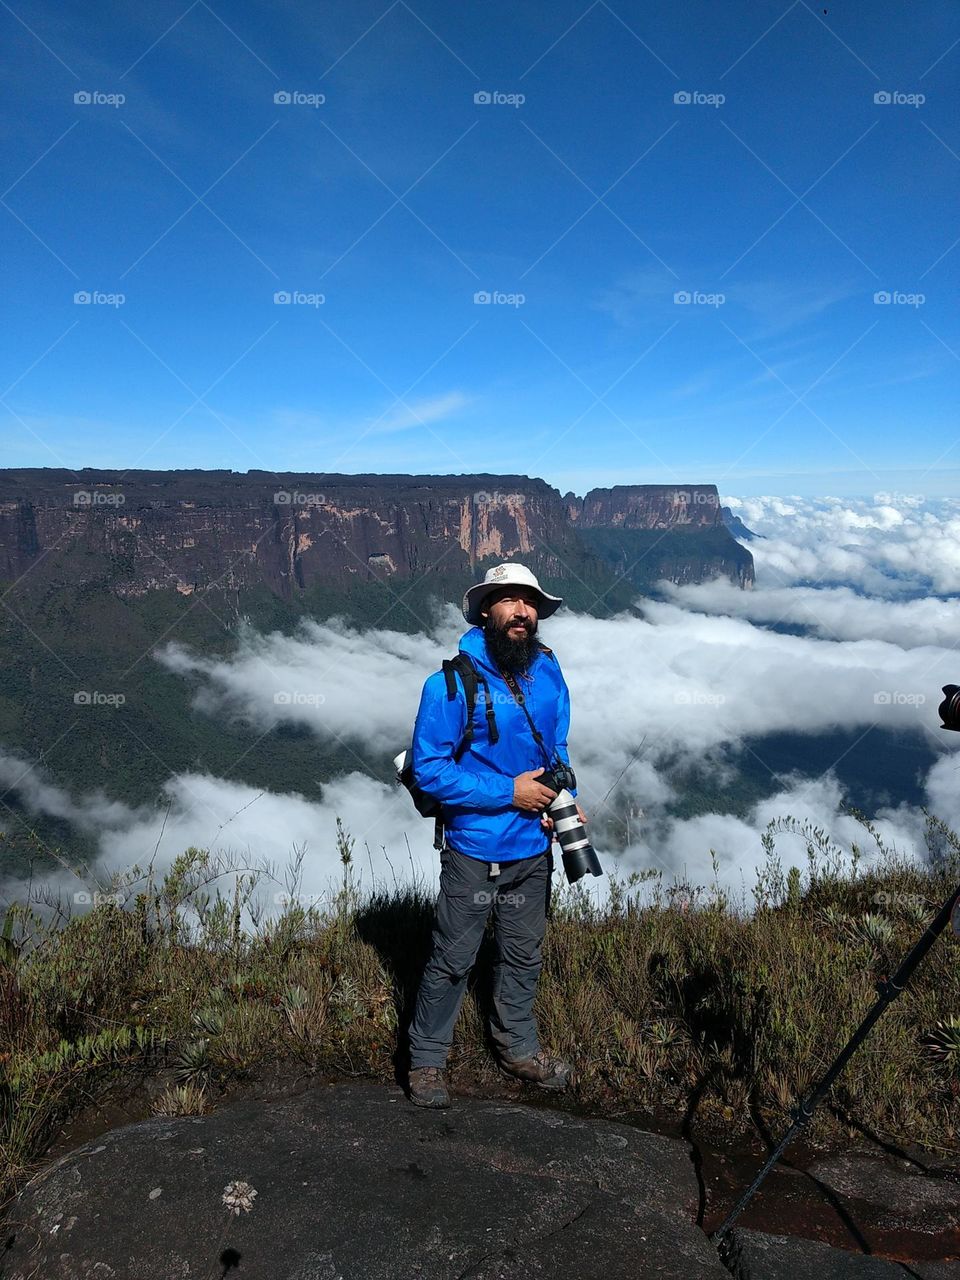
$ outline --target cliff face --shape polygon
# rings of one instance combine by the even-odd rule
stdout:
[[[561,582],[587,571],[593,576],[614,575],[641,584],[666,576],[675,581],[696,581],[718,572],[745,586],[753,582],[752,558],[724,529],[715,487],[623,486],[564,496],[541,480],[518,476],[308,475],[218,471],[128,472],[0,469],[0,578],[9,581],[107,582],[116,595],[136,598],[156,589],[173,588],[185,595],[207,589],[239,590],[263,585],[287,600],[311,587],[470,573],[486,561],[521,557],[546,578]]]
[[[619,576],[642,590],[662,578],[678,584],[698,583],[719,576],[728,577],[742,588],[753,586],[754,572],[752,554],[736,541],[724,523],[718,492],[715,485],[693,485],[682,488],[671,486],[618,486],[590,491],[582,501],[567,494],[568,514],[585,544]]]
[[[616,486],[612,488],[592,490],[581,500],[567,494],[568,508],[571,520],[583,528],[666,529],[678,528],[705,529],[716,527],[720,522],[720,508],[718,492],[714,485],[701,485],[684,488],[665,486]]]

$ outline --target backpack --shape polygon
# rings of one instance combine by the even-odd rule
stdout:
[[[442,666],[448,700],[453,701],[457,695],[456,675],[459,674],[465,694],[467,715],[465,731],[454,753],[453,759],[458,762],[473,740],[473,721],[478,685],[483,687],[488,732],[492,743],[497,742],[499,736],[494,713],[494,709],[486,677],[476,668],[467,654],[461,651],[452,659],[443,659]],[[395,756],[396,778],[410,793],[418,813],[422,816],[435,818],[434,848],[443,849],[443,834],[444,828],[442,804],[419,787],[415,780],[412,767],[412,749],[408,749]]]

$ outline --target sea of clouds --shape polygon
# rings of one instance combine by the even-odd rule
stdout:
[[[788,727],[806,734],[883,726],[923,735],[935,760],[922,782],[928,810],[960,829],[960,736],[942,732],[936,712],[942,684],[960,682],[960,502],[886,493],[865,500],[778,498],[722,499],[759,537],[749,544],[756,562],[756,588],[745,592],[724,580],[685,588],[663,584],[659,600],[637,598],[634,611],[605,620],[559,613],[541,625],[541,635],[557,653],[572,695],[570,750],[579,778],[579,791],[603,864],[623,874],[656,868],[666,879],[724,886],[745,901],[764,856],[761,837],[770,820],[788,814],[824,828],[841,847],[871,842],[851,814],[829,758],[815,778],[787,777],[743,818],[716,813],[681,820],[665,811],[673,795],[667,764],[688,760],[724,779],[726,749]],[[341,870],[336,847],[337,817],[354,838],[355,871],[363,884],[419,881],[432,890],[439,870],[431,822],[418,818],[406,793],[385,780],[387,760],[408,744],[423,681],[455,649],[465,627],[457,605],[445,604],[416,635],[384,630],[360,632],[341,622],[304,622],[295,637],[244,630],[231,660],[208,659],[175,642],[160,650],[157,660],[195,685],[196,713],[221,719],[243,717],[256,736],[287,720],[339,745],[352,766],[319,788],[319,798],[267,792],[200,773],[184,772],[166,781],[162,805],[133,809],[99,796],[71,797],[22,760],[0,753],[0,787],[17,791],[28,809],[65,817],[98,840],[98,877],[153,860],[161,870],[190,845],[229,852],[247,865],[270,864],[276,879],[264,883],[265,902],[285,892],[284,870],[296,849],[304,853],[302,893],[320,902],[330,897]],[[886,844],[908,856],[924,857],[923,812],[902,804],[870,815]],[[784,867],[807,864],[804,839],[782,834],[777,847]],[[592,893],[604,896],[606,879],[588,882]],[[78,886],[51,877],[70,893]]]

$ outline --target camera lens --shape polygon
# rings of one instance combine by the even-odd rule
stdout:
[[[945,696],[938,709],[938,713],[943,723],[942,728],[951,730],[960,731],[960,686],[954,685],[942,686],[942,691]]]
[[[548,805],[546,810],[554,820],[554,832],[561,846],[563,866],[569,883],[573,883],[586,874],[602,875],[602,869],[596,854],[587,836],[585,826],[580,820],[575,799],[567,788],[566,779],[557,776],[560,771],[555,763],[552,771],[541,774],[538,780],[558,793]],[[564,766],[571,777],[573,771]]]

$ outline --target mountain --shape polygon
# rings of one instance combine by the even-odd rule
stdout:
[[[172,639],[208,658],[230,658],[242,627],[293,634],[303,618],[343,617],[357,626],[417,632],[430,624],[437,600],[459,602],[466,587],[499,559],[520,558],[572,609],[604,617],[625,609],[660,578],[691,583],[719,573],[746,587],[753,584],[753,560],[723,526],[715,487],[620,486],[593,490],[582,499],[525,476],[310,475],[220,471],[7,470],[0,472],[0,780],[0,866],[28,866],[33,831],[47,849],[64,848],[72,859],[96,853],[96,830],[69,828],[31,807],[16,781],[58,783],[77,797],[99,794],[134,805],[153,802],[168,776],[194,770],[257,787],[317,797],[322,782],[357,766],[356,757],[334,738],[319,739],[306,728],[284,723],[265,735],[238,718],[205,715],[194,704],[197,680],[176,675],[152,656]],[[371,771],[390,779],[390,762],[371,761]]]
[[[725,529],[715,486],[623,486],[593,490],[581,499],[527,476],[338,475],[216,471],[163,471],[0,470],[0,581],[103,583],[119,598],[140,598],[153,591],[172,590],[185,596],[213,590],[232,596],[260,586],[287,603],[320,586],[339,593],[359,585],[430,580],[446,596],[451,578],[462,588],[485,564],[520,557],[550,584],[587,588],[567,595],[574,607],[589,609],[619,584],[644,589],[663,577],[680,584],[722,575],[745,587],[753,584],[752,556]],[[614,597],[622,608],[627,598],[621,590]]]

